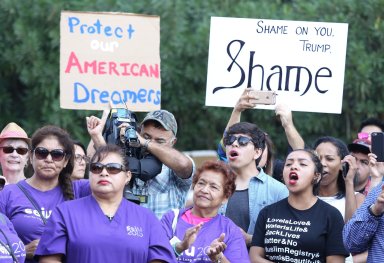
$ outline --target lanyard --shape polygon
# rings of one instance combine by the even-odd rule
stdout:
[[[15,255],[13,249],[12,251],[12,247],[7,237],[4,232],[0,229],[1,234],[3,235],[7,243],[8,244],[6,244],[0,240],[0,244],[7,250],[12,257],[13,261],[14,262],[18,263],[18,261]]]

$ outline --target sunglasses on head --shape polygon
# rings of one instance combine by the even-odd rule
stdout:
[[[37,159],[41,160],[46,159],[50,154],[53,161],[62,161],[66,154],[64,150],[62,149],[55,149],[50,151],[47,149],[43,147],[38,147],[34,149],[34,153]]]
[[[244,136],[241,136],[229,135],[225,137],[223,141],[226,146],[232,145],[237,139],[239,146],[245,146],[250,142],[252,142],[252,139]]]
[[[105,168],[108,173],[111,174],[117,174],[121,172],[121,171],[125,171],[125,169],[123,165],[116,163],[111,163],[103,164],[99,162],[95,162],[97,163],[91,163],[90,166],[90,171],[94,174],[98,174],[102,173],[103,169]]]
[[[20,155],[24,155],[30,150],[27,148],[21,147],[15,148],[11,146],[3,146],[5,147],[0,147],[1,148],[2,148],[3,153],[8,154],[10,154],[14,152],[15,151]]]
[[[365,140],[369,138],[370,134],[371,133],[361,132],[359,133],[358,134],[358,139]]]

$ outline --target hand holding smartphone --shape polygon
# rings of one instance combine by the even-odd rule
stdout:
[[[380,162],[384,162],[384,133],[382,132],[374,132],[372,133],[371,134],[371,143],[372,141],[371,148],[371,152],[375,154],[377,157],[377,161]]]
[[[250,90],[249,95],[251,95],[255,98],[251,100],[254,100],[256,104],[272,105],[276,104],[276,92],[272,91]]]

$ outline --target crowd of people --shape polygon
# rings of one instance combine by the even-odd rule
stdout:
[[[384,131],[384,124],[378,119],[368,119],[362,122],[355,140],[348,144],[337,138],[328,135],[316,139],[313,143],[305,142],[294,125],[292,114],[286,105],[276,105],[276,114],[280,120],[289,148],[283,161],[276,158],[272,137],[255,123],[241,122],[241,112],[257,107],[257,101],[250,89],[245,89],[233,110],[218,147],[218,160],[205,162],[198,168],[189,156],[176,149],[178,127],[174,114],[163,109],[149,112],[142,121],[136,135],[140,154],[132,157],[121,145],[109,142],[103,134],[108,115],[87,117],[86,121],[90,142],[87,148],[62,128],[49,124],[36,130],[31,137],[17,124],[12,122],[6,125],[0,134],[0,160],[2,175],[0,179],[0,262],[241,262],[384,262],[384,165],[371,150],[371,133]],[[127,123],[119,123],[118,129],[122,145],[126,145],[125,130],[130,127]],[[127,191],[134,199],[127,198]]]

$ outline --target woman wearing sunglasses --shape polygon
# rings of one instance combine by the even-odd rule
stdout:
[[[6,179],[6,184],[14,184],[21,180],[25,179],[24,170],[27,164],[28,159],[29,155],[29,148],[30,140],[24,130],[13,121],[5,126],[0,135],[0,162],[3,175]]]
[[[244,239],[240,230],[229,218],[218,214],[219,207],[226,202],[235,190],[235,175],[226,164],[220,161],[206,161],[196,172],[193,178],[192,186],[193,192],[193,203],[192,207],[180,210],[173,210],[164,215],[161,220],[164,228],[177,256],[178,262],[219,262],[223,263],[232,262],[240,262],[244,263],[249,262],[249,258]]]
[[[44,126],[36,131],[32,137],[31,144],[30,162],[33,168],[33,175],[29,178],[12,185],[8,185],[0,193],[0,212],[4,213],[10,220],[13,224],[20,238],[25,245],[25,249],[27,256],[26,262],[33,262],[33,256],[46,223],[50,217],[53,209],[62,202],[90,194],[89,183],[85,180],[79,181],[72,183],[70,178],[73,168],[73,143],[68,133],[59,127],[53,126]]]
[[[90,262],[94,263],[115,262],[176,262],[171,247],[159,222],[153,213],[123,198],[124,186],[131,180],[131,174],[126,163],[124,154],[119,146],[113,145],[107,145],[98,148],[91,160],[90,169],[90,182],[92,195],[87,197],[61,204],[53,213],[39,244],[36,254],[40,257],[40,262]]]

